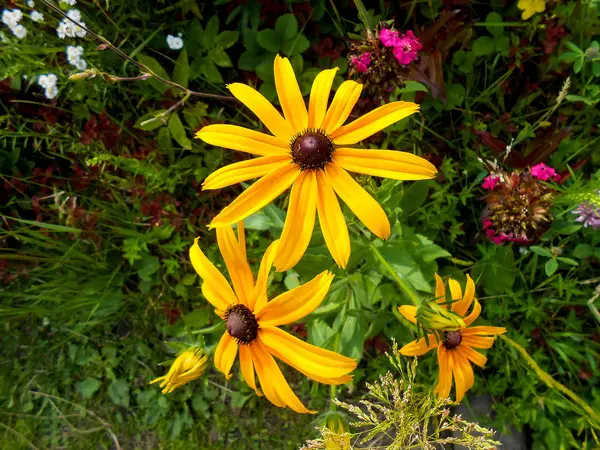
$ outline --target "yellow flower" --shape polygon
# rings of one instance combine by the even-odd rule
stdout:
[[[327,428],[332,432],[324,435],[325,450],[351,450],[350,435],[345,428],[343,421],[338,418],[330,418],[327,423]]]
[[[444,331],[444,340],[438,344],[433,334],[429,334],[427,339],[421,338],[406,345],[400,349],[400,353],[406,356],[420,356],[437,347],[437,355],[439,366],[439,378],[435,391],[441,399],[449,397],[452,385],[453,376],[456,386],[456,401],[460,403],[466,391],[474,385],[474,374],[470,362],[482,368],[488,358],[473,349],[490,349],[495,341],[494,335],[506,333],[506,329],[502,327],[480,326],[470,326],[479,316],[481,312],[481,305],[475,297],[475,285],[471,277],[467,275],[467,283],[464,297],[459,283],[452,279],[448,280],[452,301],[451,310],[463,318],[465,326],[453,331]],[[441,278],[436,274],[436,284],[435,295],[442,307],[446,301],[444,284]],[[416,307],[403,305],[398,308],[401,314],[412,323],[416,323]],[[473,303],[472,311],[467,315],[468,310]]]
[[[301,319],[312,312],[320,305],[327,293],[334,275],[327,271],[322,272],[306,284],[299,286],[268,301],[267,296],[267,282],[279,241],[273,242],[264,254],[255,280],[247,261],[243,222],[238,224],[238,238],[230,226],[217,228],[217,241],[232,282],[233,289],[222,274],[205,256],[198,245],[198,238],[190,250],[190,259],[196,271],[203,280],[202,291],[207,300],[216,308],[216,312],[226,323],[226,329],[215,351],[214,362],[216,368],[230,378],[230,371],[239,351],[241,372],[247,384],[261,395],[255,381],[255,370],[262,390],[269,401],[280,407],[289,407],[298,413],[315,413],[306,409],[287,383],[273,356],[293,367],[311,379],[324,384],[343,384],[353,379],[348,374],[354,370],[357,364],[354,360],[333,352],[308,344],[278,328]]]
[[[544,12],[545,8],[545,0],[519,0],[517,6],[522,11],[522,19],[527,20],[531,17],[536,13]]]
[[[228,89],[261,120],[272,135],[262,133],[234,125],[209,125],[200,130],[195,136],[209,144],[249,153],[260,157],[226,166],[209,175],[204,182],[203,189],[217,189],[252,179],[261,178],[212,219],[210,227],[223,227],[239,221],[261,209],[292,186],[287,215],[274,264],[278,272],[290,269],[301,259],[310,241],[317,212],[326,244],[336,263],[344,269],[350,256],[350,241],[347,228],[337,196],[341,198],[358,218],[377,236],[387,240],[390,234],[390,224],[381,206],[352,177],[347,171],[400,180],[417,180],[433,178],[437,172],[434,166],[424,159],[409,153],[386,150],[364,150],[349,147],[394,123],[418,111],[419,106],[411,102],[393,102],[380,107],[346,125],[347,120],[362,91],[362,85],[350,80],[342,83],[328,108],[328,99],[337,68],[323,71],[317,75],[313,84],[307,109],[289,59],[276,56],[274,64],[275,85],[283,112],[283,117],[267,99],[254,89],[241,83],[229,84]]]
[[[166,375],[157,378],[151,381],[150,384],[161,382],[160,387],[163,394],[169,393],[185,384],[198,378],[205,372],[207,362],[207,358],[202,349],[195,347],[191,347],[178,355],[178,356]]]

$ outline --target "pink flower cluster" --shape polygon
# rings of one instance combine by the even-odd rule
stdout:
[[[416,60],[419,52],[422,48],[422,44],[412,31],[408,31],[404,34],[399,36],[398,31],[383,28],[380,32],[379,35],[380,40],[384,46],[393,48],[393,54],[398,62],[403,65],[407,65]]]
[[[548,166],[543,163],[539,163],[539,164],[532,166],[530,170],[531,175],[540,180],[545,181],[549,180],[551,177],[555,181],[560,181],[561,178],[554,168]]]
[[[507,234],[503,232],[498,234],[496,230],[493,229],[493,225],[492,221],[488,219],[484,219],[483,222],[484,230],[488,238],[493,241],[496,245],[500,245],[506,242],[515,242],[519,244],[526,245],[532,243],[527,239],[522,237],[518,237],[513,234]]]
[[[485,177],[482,184],[482,188],[486,190],[494,190],[494,189],[496,185],[500,180],[499,176],[490,175],[486,177]]]
[[[368,71],[368,67],[371,62],[370,52],[366,52],[359,56],[356,56],[351,59],[351,63],[358,72],[363,73]]]

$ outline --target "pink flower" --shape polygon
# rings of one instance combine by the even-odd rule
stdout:
[[[384,46],[389,47],[396,47],[399,40],[398,35],[398,31],[387,29],[385,28],[380,30],[379,37]]]
[[[414,34],[412,31],[408,31],[407,33],[399,37],[395,45],[394,46],[393,53],[395,57],[400,64],[407,65],[417,59],[419,51],[423,48],[420,41]]]
[[[540,180],[545,181],[549,180],[557,175],[556,170],[548,166],[543,163],[540,163],[530,168],[531,175]]]
[[[351,60],[351,64],[356,68],[357,72],[359,72],[363,73],[368,71],[368,65],[371,63],[370,52],[366,52],[358,57],[353,57]]]
[[[500,177],[496,176],[488,175],[490,176],[485,177],[482,185],[483,189],[490,190],[494,190],[496,184],[500,181]]]

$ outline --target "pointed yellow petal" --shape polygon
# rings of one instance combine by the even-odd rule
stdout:
[[[478,327],[473,327],[472,329],[466,329],[461,331],[462,337],[461,344],[467,345],[474,348],[483,349],[487,349],[492,347],[494,343],[495,339],[494,337],[483,337],[474,335],[470,335],[467,331],[475,328],[480,328]]]
[[[250,348],[261,387],[267,399],[277,406],[284,407],[289,407],[293,410],[299,413],[309,413],[313,414],[317,412],[306,409],[302,403],[294,393],[285,379],[276,362],[263,346],[258,338]]]
[[[208,125],[197,132],[196,137],[211,145],[230,149],[261,156],[279,156],[289,153],[288,140],[281,140],[276,137],[238,126],[222,124]]]
[[[372,196],[365,191],[346,171],[337,165],[330,163],[325,166],[325,173],[328,181],[338,195],[369,230],[381,238],[385,239],[389,238],[391,230],[389,221],[383,209]]]
[[[264,96],[254,89],[244,84],[238,83],[234,83],[227,86],[231,93],[254,113],[263,123],[269,131],[287,145],[295,133],[292,129],[290,125]]]
[[[274,66],[275,85],[280,103],[286,120],[291,126],[294,132],[297,133],[307,128],[308,122],[308,115],[305,103],[303,98],[292,67],[288,59],[277,55],[275,59]]]
[[[218,269],[208,260],[201,250],[198,244],[198,238],[196,238],[193,245],[190,249],[189,253],[190,259],[194,268],[198,274],[203,280],[203,287],[208,286],[205,295],[208,301],[218,310],[225,310],[231,304],[237,303],[237,299],[228,282]]]
[[[316,211],[317,190],[315,170],[308,170],[300,173],[292,186],[291,193],[284,226],[280,239],[280,244],[275,259],[274,264],[278,272],[282,272],[290,269],[295,266],[305,253],[311,239],[314,226]]]
[[[321,128],[330,134],[342,126],[349,116],[359,98],[363,88],[362,84],[357,83],[351,80],[347,80],[340,85],[328,110],[323,121]]]
[[[347,375],[357,367],[356,361],[334,352],[311,345],[275,327],[260,327],[259,332],[259,338],[269,352],[276,357],[315,381],[325,384],[341,384],[349,381],[353,378]]]
[[[289,164],[279,169],[264,176],[247,189],[241,194],[228,206],[223,209],[211,222],[210,227],[222,227],[242,220],[259,210],[268,204],[282,193],[293,183],[300,173],[299,169],[294,164]]]
[[[335,130],[331,135],[333,140],[336,145],[346,145],[358,143],[360,141],[371,136],[379,131],[396,122],[418,111],[419,106],[411,102],[402,102],[400,101],[387,104],[372,111],[352,122]]]
[[[456,402],[461,402],[467,389],[467,375],[465,372],[465,367],[461,359],[460,353],[455,350],[452,354],[453,365],[452,369],[456,387]]]
[[[262,394],[256,385],[255,378],[254,366],[251,353],[249,346],[253,345],[253,342],[248,345],[243,345],[239,347],[240,365],[241,371],[245,381],[255,391],[258,396],[262,396]]]
[[[472,311],[468,316],[464,317],[464,322],[467,327],[472,323],[478,318],[480,314],[482,309],[480,304],[475,298],[473,310]]]
[[[437,302],[441,304],[446,302],[445,292],[445,288],[444,283],[441,277],[436,273],[435,274],[436,285],[435,290],[435,297]]]
[[[455,308],[458,303],[462,298],[462,290],[460,285],[457,281],[453,279],[449,279],[448,282],[451,297],[452,301],[451,309],[456,312]]]
[[[235,360],[237,354],[238,346],[237,342],[230,336],[228,332],[225,332],[222,337],[215,351],[214,360],[215,368],[223,373],[227,379],[231,378],[230,370]]]
[[[435,166],[425,159],[410,153],[390,150],[367,150],[347,148],[337,148],[333,154],[333,162],[339,165],[349,171],[369,175],[399,180],[420,180],[434,178],[437,172]]]
[[[465,292],[462,298],[459,295],[459,301],[453,304],[452,308],[458,315],[463,316],[465,315],[474,299],[475,295],[475,285],[471,277],[467,273],[467,282]],[[452,284],[450,284],[451,292],[452,290]],[[458,288],[458,292],[460,292],[460,285]]]
[[[324,271],[308,282],[282,294],[266,304],[263,308],[255,310],[255,314],[260,326],[276,326],[288,324],[305,317],[313,311],[320,305],[327,293],[334,276],[331,272]]]
[[[500,334],[504,334],[507,330],[503,327],[483,326],[478,326],[474,327],[470,327],[460,331],[463,336],[492,336]]]
[[[403,305],[398,307],[399,312],[409,321],[414,324],[415,324],[417,323],[416,316],[417,307],[410,305]]]
[[[456,349],[455,353],[460,361],[463,374],[465,378],[465,382],[466,390],[467,391],[473,387],[474,383],[474,374],[472,366],[469,362],[467,357],[463,350],[468,347],[464,346],[460,346]]]
[[[267,302],[267,287],[269,276],[278,247],[279,243],[279,240],[272,242],[265,252],[262,259],[259,270],[254,289],[251,297],[248,306],[252,311],[256,311],[262,308]]]
[[[349,259],[351,248],[349,235],[346,223],[340,206],[334,191],[328,182],[325,173],[320,170],[316,172],[317,180],[317,208],[321,230],[326,244],[335,261],[341,268],[345,268]]]
[[[291,158],[287,155],[279,156],[265,156],[228,165],[217,170],[209,175],[204,181],[202,186],[204,190],[219,189],[242,182],[261,177],[285,166],[291,163]]]
[[[437,347],[438,343],[434,335],[432,334],[428,334],[428,344],[424,337],[422,337],[405,345],[400,349],[400,353],[405,356],[420,356]]]
[[[228,270],[237,298],[242,304],[247,305],[249,299],[254,287],[254,279],[250,268],[232,228],[228,226],[226,227],[217,228],[216,232],[218,245]]]
[[[308,128],[321,128],[327,109],[328,102],[332,84],[338,68],[336,68],[325,70],[321,72],[316,76],[311,89],[308,114]]]
[[[460,348],[462,353],[468,360],[472,362],[476,365],[483,368],[487,360],[485,356],[466,345],[462,345]]]
[[[240,248],[240,250],[244,260],[247,260],[246,246],[244,221],[238,221],[237,224],[238,244]]]
[[[449,354],[442,341],[437,348],[437,353],[439,368],[439,375],[438,382],[435,389],[435,393],[441,398],[449,398],[452,385],[452,366]]]

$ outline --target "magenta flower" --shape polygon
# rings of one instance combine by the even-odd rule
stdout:
[[[500,177],[491,175],[485,177],[483,181],[482,188],[488,190],[494,190],[496,184],[500,181]]]
[[[380,30],[379,37],[384,46],[389,47],[397,47],[399,39],[398,35],[398,31],[385,28]]]
[[[555,178],[557,174],[555,169],[544,164],[545,163],[540,163],[530,168],[531,175],[540,180],[545,181],[549,180],[551,178]],[[560,175],[559,178],[560,180]]]
[[[370,52],[366,52],[364,53],[358,57],[354,57],[351,59],[351,63],[355,68],[358,72],[362,73],[367,72],[369,64],[371,63]]]
[[[395,57],[400,64],[407,65],[417,59],[419,51],[423,48],[420,41],[414,34],[412,31],[408,31],[407,33],[399,37],[397,42],[393,49],[393,53]]]
[[[600,208],[597,207],[587,202],[582,202],[577,208],[572,211],[573,214],[577,214],[579,216],[574,220],[577,222],[583,223],[584,227],[591,227],[595,229],[595,230],[600,229]]]

